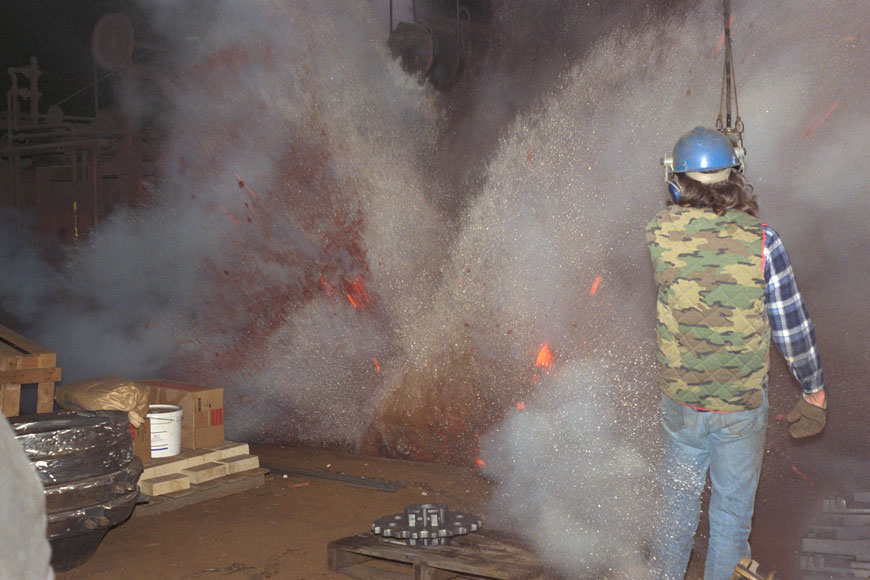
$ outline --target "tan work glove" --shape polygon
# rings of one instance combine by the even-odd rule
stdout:
[[[824,429],[826,422],[826,409],[812,404],[801,398],[793,408],[786,416],[787,421],[790,423],[789,432],[792,438],[802,438],[815,435],[819,433]]]

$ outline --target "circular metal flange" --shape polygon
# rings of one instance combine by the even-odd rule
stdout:
[[[404,539],[409,546],[435,546],[449,544],[452,537],[476,531],[482,526],[481,520],[475,515],[449,511],[446,504],[434,503],[408,505],[402,513],[387,516],[377,519],[372,525],[372,532],[389,538]]]

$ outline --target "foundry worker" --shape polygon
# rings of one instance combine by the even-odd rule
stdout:
[[[647,238],[657,289],[657,344],[664,449],[660,477],[664,505],[652,541],[652,557],[657,579],[683,580],[699,519],[700,498],[708,472],[713,486],[709,509],[710,533],[704,580],[729,580],[740,560],[751,555],[748,540],[764,450],[768,404],[767,387],[771,336],[802,388],[802,397],[788,416],[790,436],[797,438],[820,434],[826,422],[826,398],[813,327],[796,286],[789,259],[776,231],[757,219],[758,205],[751,186],[742,177],[742,148],[735,148],[729,138],[719,131],[698,127],[677,140],[672,157],[665,159],[671,200],[647,226]]]

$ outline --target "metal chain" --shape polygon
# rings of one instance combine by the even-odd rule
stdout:
[[[716,128],[731,138],[735,145],[743,146],[742,137],[744,126],[739,111],[736,82],[734,78],[734,71],[730,24],[731,6],[730,0],[724,0],[723,14],[724,22],[724,38],[725,60],[720,101],[720,110],[716,122]],[[733,96],[735,119],[732,127],[732,94]]]

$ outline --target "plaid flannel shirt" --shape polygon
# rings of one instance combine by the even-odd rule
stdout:
[[[807,310],[798,290],[790,262],[784,246],[776,231],[764,223],[764,274],[767,285],[765,291],[766,308],[771,327],[773,341],[786,360],[791,372],[801,385],[803,392],[807,394],[817,392],[824,388],[822,366],[816,345],[814,329]]]

